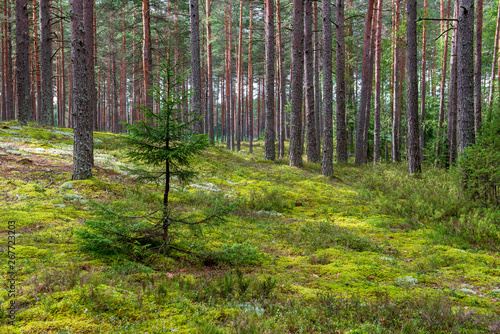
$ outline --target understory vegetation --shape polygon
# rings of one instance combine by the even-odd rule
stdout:
[[[249,154],[244,143],[240,152],[231,152],[216,144],[191,161],[192,168],[198,172],[198,178],[188,182],[172,179],[169,208],[174,216],[198,222],[212,213],[220,202],[233,208],[224,218],[208,224],[172,226],[170,230],[172,247],[167,254],[157,253],[155,241],[142,236],[133,243],[122,243],[119,235],[126,232],[127,240],[134,240],[135,230],[143,230],[162,213],[163,187],[155,183],[137,181],[126,154],[124,136],[105,133],[95,133],[95,177],[85,181],[71,181],[72,131],[67,129],[16,126],[13,122],[0,125],[0,232],[1,272],[7,272],[7,221],[16,221],[16,325],[8,326],[8,299],[6,278],[2,275],[0,294],[0,333],[397,333],[500,333],[500,215],[498,208],[498,165],[483,168],[483,174],[470,174],[464,191],[464,170],[480,160],[472,160],[475,154],[493,159],[494,154],[484,153],[491,145],[473,147],[463,168],[449,171],[425,165],[419,178],[408,178],[406,166],[398,164],[355,166],[351,164],[334,165],[334,178],[321,177],[319,164],[305,163],[304,169],[290,168],[287,160],[263,161],[263,142],[254,142],[254,154]],[[486,176],[497,184],[487,196],[481,198],[483,182],[475,181]],[[495,129],[484,129],[484,135],[494,139]]]

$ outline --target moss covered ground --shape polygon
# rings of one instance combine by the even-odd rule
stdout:
[[[474,238],[452,230],[461,228],[468,204],[447,172],[427,166],[420,180],[407,179],[404,165],[357,166],[351,164],[334,165],[334,178],[321,177],[319,164],[306,163],[303,169],[289,167],[285,158],[272,162],[263,160],[263,142],[255,142],[253,154],[248,153],[248,146],[243,143],[241,152],[229,152],[218,143],[192,162],[199,178],[188,184],[174,184],[170,201],[178,212],[197,213],[214,203],[215,198],[227,198],[238,202],[238,209],[231,213],[224,224],[206,226],[196,231],[180,228],[176,232],[200,254],[211,254],[211,262],[185,254],[139,262],[121,255],[101,256],[83,251],[75,231],[84,227],[86,221],[94,218],[98,203],[119,203],[135,212],[153,210],[161,204],[163,190],[153,184],[136,182],[124,169],[127,164],[123,136],[104,133],[95,133],[95,161],[94,178],[84,181],[71,181],[72,153],[72,131],[67,129],[17,126],[12,123],[0,123],[0,269],[0,333],[381,333],[500,333],[500,261],[496,221],[487,221],[470,233]],[[8,297],[8,221],[16,221],[15,263],[16,295],[14,299]],[[14,326],[7,324],[10,301],[15,300],[16,321]]]

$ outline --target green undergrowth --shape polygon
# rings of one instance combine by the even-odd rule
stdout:
[[[496,333],[500,331],[500,298],[499,215],[492,207],[478,205],[463,195],[453,174],[426,166],[420,178],[408,178],[403,165],[354,166],[350,164],[334,165],[334,178],[319,176],[320,164],[305,163],[305,169],[291,168],[285,158],[272,162],[263,160],[263,142],[255,142],[253,155],[248,153],[248,145],[243,143],[241,152],[226,151],[223,144],[216,144],[191,162],[200,175],[190,183],[173,182],[170,197],[170,208],[176,216],[200,218],[219,200],[237,204],[224,222],[196,227],[180,226],[172,231],[181,251],[172,250],[168,255],[144,252],[143,245],[120,249],[119,238],[104,244],[82,242],[81,232],[116,228],[121,217],[149,217],[162,204],[162,187],[152,183],[138,183],[120,167],[126,163],[122,136],[95,132],[98,165],[91,180],[71,181],[71,156],[63,155],[71,144],[71,130],[32,126],[19,128],[14,123],[2,123],[0,130],[0,204],[1,272],[7,272],[8,220],[16,221],[16,326],[8,326],[7,310],[10,303],[5,275],[0,279],[0,333],[393,333]],[[105,219],[100,211],[105,210],[114,217]],[[135,226],[128,225],[131,234]]]

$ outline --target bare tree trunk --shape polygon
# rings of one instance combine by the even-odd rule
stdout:
[[[491,104],[493,99],[494,89],[495,77],[496,71],[495,69],[497,61],[498,52],[500,37],[500,1],[498,5],[497,16],[497,20],[495,34],[494,42],[493,55],[492,61],[490,83],[490,87],[488,99],[489,108],[491,109]]]
[[[329,1],[323,1],[322,6],[323,53],[323,102],[324,122],[323,153],[322,158],[321,173],[326,176],[333,176],[333,106],[332,108],[333,100],[332,65],[332,29],[331,24],[332,20],[331,13],[331,5]],[[342,0],[337,0],[337,19],[339,15],[339,11],[341,11],[340,16],[343,16],[343,10],[344,8]]]
[[[39,44],[40,40],[40,36],[38,31],[39,25],[38,15],[37,8],[37,1],[33,0],[32,5],[32,9],[33,15],[32,19],[33,33],[33,48],[31,56],[32,74],[32,87],[31,91],[32,93],[33,115],[33,120],[36,120],[37,122],[41,122],[41,80],[40,57],[40,48]]]
[[[275,67],[274,69],[275,53],[274,26],[274,0],[265,0],[265,53],[266,71],[265,94],[265,115],[266,119],[265,134],[265,160],[275,160],[275,140],[274,117],[274,77]]]
[[[195,117],[203,116],[202,109],[202,100],[200,58],[199,33],[199,15],[198,0],[190,0],[190,14],[191,32],[190,36],[191,48],[191,65],[192,69],[191,74],[193,89],[192,107],[191,110]],[[201,134],[203,131],[202,120],[200,119],[194,123],[194,131]]]
[[[483,16],[483,0],[477,0],[477,10],[476,33],[475,63],[474,80],[474,104],[475,112],[474,110],[475,118],[475,134],[476,138],[478,137],[482,119],[482,103],[481,82],[482,62],[481,58],[482,52],[482,38]]]
[[[401,111],[399,102],[400,100],[400,85],[401,87],[400,76],[401,48],[399,35],[400,17],[400,0],[395,0],[395,14],[394,18],[395,34],[394,39],[395,37],[394,65],[394,72],[393,101],[392,133],[392,162],[401,162],[400,149],[400,140],[399,136],[400,126],[400,120],[399,116]]]
[[[5,64],[5,72],[3,72],[3,77],[5,81],[5,113],[7,120],[11,120],[15,119],[14,97],[13,86],[12,52],[11,37],[11,24],[9,21],[10,13],[10,9],[8,5],[8,0],[4,0],[4,42]]]
[[[345,95],[346,91],[345,78],[345,50],[344,27],[344,0],[337,0],[336,10],[337,9],[336,17],[337,37],[336,60],[336,118],[337,120],[336,125],[337,147],[336,152],[337,162],[348,162],[346,122],[346,106]]]
[[[312,0],[304,0],[304,39],[305,83],[306,87],[305,92],[306,129],[307,153],[307,159],[311,162],[319,162],[320,158],[317,147],[318,145],[317,140],[316,125],[314,93],[314,70],[313,63],[314,59],[312,38],[313,40],[312,27],[313,14],[312,11]]]
[[[120,76],[120,120],[123,122],[127,122],[127,84],[126,80],[127,76],[126,59],[126,35],[125,14],[126,10],[124,1],[123,6],[122,29],[122,48]],[[123,132],[124,128],[120,123],[119,130],[121,132]]]
[[[208,130],[210,142],[213,143],[215,138],[214,119],[214,102],[213,79],[212,54],[212,48],[211,21],[210,23],[211,15],[211,4],[210,0],[206,0],[206,16],[207,22],[206,26],[207,32],[207,75],[208,97]]]
[[[150,93],[152,78],[152,60],[151,39],[150,16],[150,11],[149,0],[143,0],[142,3],[143,36],[143,62],[144,98],[144,106],[150,110],[153,110],[153,101],[152,96]]]
[[[286,76],[284,66],[284,46],[282,38],[282,24],[281,5],[280,0],[277,0],[277,7],[278,29],[278,41],[279,63],[279,81],[280,85],[279,92],[280,96],[279,101],[280,102],[279,109],[279,126],[278,124],[279,138],[280,138],[278,144],[279,157],[285,157],[285,143],[286,135],[285,120],[286,98]]]
[[[249,32],[248,63],[248,104],[249,126],[249,152],[253,154],[254,123],[253,100],[253,76],[252,53],[252,37],[253,9],[253,4],[250,0],[250,15]]]
[[[237,151],[240,151],[241,147],[242,128],[243,96],[243,91],[242,87],[243,85],[243,81],[242,74],[243,76],[242,55],[243,51],[242,50],[243,46],[242,42],[243,34],[243,2],[244,1],[240,0],[239,23],[238,46],[237,72],[237,85],[238,89],[237,96],[238,100],[236,114],[236,143]]]
[[[474,46],[472,42],[474,37],[474,0],[460,0],[458,23],[457,58],[458,71],[457,82],[457,98],[458,102],[457,117],[457,134],[458,154],[462,154],[463,150],[471,145],[475,143],[474,110]]]
[[[83,0],[83,23],[85,31],[85,38],[84,42],[87,77],[87,82],[86,86],[88,97],[87,104],[90,127],[89,132],[90,140],[89,145],[91,153],[90,156],[92,166],[94,165],[93,146],[93,130],[96,128],[97,96],[95,85],[94,51],[94,0]]]
[[[377,23],[376,41],[375,60],[375,100],[374,123],[374,163],[376,164],[379,162],[381,149],[380,147],[381,125],[380,117],[381,115],[381,77],[382,35],[382,18],[383,0],[378,0]]]
[[[17,77],[16,75],[17,87],[18,115],[18,123],[22,126],[26,126],[28,121],[31,121],[33,112],[31,94],[31,85],[29,51],[29,24],[28,17],[27,0],[16,0],[16,65]]]
[[[438,125],[437,131],[436,150],[436,159],[435,164],[437,168],[439,161],[439,157],[441,153],[441,137],[442,129],[444,121],[445,113],[445,88],[446,84],[447,62],[448,56],[449,24],[449,20],[446,23],[446,32],[444,45],[443,58],[443,63],[441,75],[440,94],[440,103]],[[450,15],[451,7],[451,0],[448,0],[447,11],[447,17],[451,16]],[[450,84],[450,94],[452,88]]]
[[[303,65],[304,59],[303,55],[304,35],[304,30],[303,26],[304,16],[303,12],[304,6],[304,0],[293,0],[293,14],[292,51],[291,100],[291,131],[289,155],[290,161],[290,166],[295,167],[303,167],[302,156],[302,103],[304,66]]]
[[[51,0],[40,0],[39,8],[40,14],[40,44],[41,92],[40,115],[40,123],[48,125],[54,125],[53,104],[52,65],[52,47],[51,24],[50,10]]]
[[[315,118],[316,137],[317,147],[317,153],[318,157],[321,157],[321,146],[322,130],[321,99],[320,72],[320,53],[321,49],[319,33],[318,16],[318,8],[317,1],[313,1],[314,35],[314,84]]]
[[[366,122],[368,122],[367,111],[369,100],[369,96],[372,84],[370,78],[370,69],[374,68],[370,65],[371,53],[371,49],[372,39],[371,41],[373,12],[375,0],[369,0],[368,3],[365,25],[365,29],[363,45],[363,66],[360,103],[356,136],[356,140],[355,163],[359,165],[367,162],[366,146],[365,141],[367,143]]]
[[[419,145],[420,159],[420,163],[422,163],[424,158],[423,155],[425,143],[425,137],[424,139],[425,131],[425,118],[426,96],[426,82],[427,60],[427,21],[423,20],[422,46],[422,76],[421,91],[420,114],[420,126]],[[427,17],[428,7],[428,0],[424,0],[424,16]]]
[[[418,84],[417,61],[417,0],[407,0],[407,55],[406,59],[407,73],[407,107],[408,129],[408,170],[410,175],[421,173],[421,166],[419,150],[419,135],[418,112]]]
[[[132,59],[132,99],[133,105],[131,111],[131,124],[135,123],[138,119],[138,108],[139,100],[138,102],[139,96],[137,78],[137,71],[138,71],[136,63],[136,55],[137,51],[136,42],[136,28],[134,25],[133,32],[133,36]]]
[[[86,61],[85,34],[84,17],[83,12],[84,6],[83,2],[93,0],[86,0],[82,1],[76,0],[70,0],[71,45],[73,64],[73,90],[74,108],[73,106],[74,134],[73,165],[73,180],[80,180],[92,177],[92,172],[91,168],[92,162],[92,119],[89,113],[89,94],[87,89],[88,79],[87,80],[88,71]]]
[[[458,50],[457,41],[457,24],[453,24],[455,28],[453,34],[451,50],[450,69],[450,80],[448,113],[447,132],[448,152],[449,162],[451,166],[455,163],[457,155],[457,107],[458,109],[457,92],[458,88],[457,83],[458,70],[457,63],[457,54]],[[454,17],[458,19],[458,1],[455,1]]]

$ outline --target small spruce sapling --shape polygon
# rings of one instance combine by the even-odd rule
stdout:
[[[195,122],[200,120],[193,113],[183,113],[183,105],[189,95],[181,89],[184,82],[184,73],[179,74],[171,64],[170,58],[165,62],[161,64],[156,84],[152,86],[150,92],[156,104],[160,106],[157,113],[143,106],[140,111],[145,115],[145,120],[139,121],[134,124],[125,124],[129,131],[127,142],[132,149],[128,152],[128,157],[134,162],[149,166],[164,168],[161,172],[153,172],[143,169],[136,169],[140,177],[148,179],[160,179],[165,178],[165,184],[161,223],[164,246],[169,244],[169,227],[174,220],[170,217],[169,204],[169,194],[171,177],[175,176],[181,181],[186,181],[192,178],[197,174],[190,168],[190,158],[206,149],[209,145],[209,141],[206,135],[194,133],[193,128]]]

